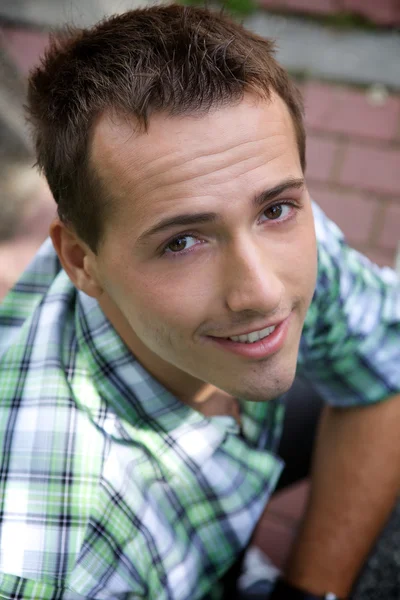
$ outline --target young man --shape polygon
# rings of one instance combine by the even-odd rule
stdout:
[[[339,231],[310,200],[305,182],[305,140],[300,97],[284,70],[273,59],[273,45],[217,14],[173,5],[139,10],[109,19],[90,30],[70,31],[51,45],[41,66],[30,76],[29,107],[39,161],[59,207],[50,237],[4,302],[0,314],[1,477],[0,596],[5,599],[138,598],[188,600],[229,597],[224,576],[246,550],[257,522],[278,482],[284,462],[277,452],[283,421],[282,395],[291,387],[297,369],[313,383],[326,401],[315,451],[311,496],[303,525],[283,578],[273,593],[273,598],[346,597],[374,540],[393,506],[400,482],[400,368],[400,286],[393,272],[379,269],[347,247]]]

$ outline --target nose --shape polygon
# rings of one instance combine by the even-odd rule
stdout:
[[[284,286],[279,276],[277,261],[273,257],[264,244],[256,240],[245,239],[235,243],[228,250],[228,256],[224,266],[225,296],[226,305],[232,311],[236,313],[247,311],[257,312],[263,315],[271,314],[280,307],[283,296]]]

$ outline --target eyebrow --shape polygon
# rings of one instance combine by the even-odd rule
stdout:
[[[175,215],[161,220],[153,226],[142,233],[137,240],[138,243],[142,243],[149,237],[177,226],[184,226],[201,224],[216,223],[219,219],[219,214],[212,212],[202,212],[200,213],[191,213]],[[278,184],[272,188],[264,191],[254,197],[253,203],[256,207],[260,207],[267,202],[272,200],[289,189],[299,189],[303,187],[305,183],[303,178],[290,178]]]
[[[256,207],[260,207],[267,202],[272,200],[277,197],[281,194],[289,189],[300,189],[305,186],[305,182],[303,178],[291,178],[284,181],[270,189],[262,192],[255,197],[253,202]]]

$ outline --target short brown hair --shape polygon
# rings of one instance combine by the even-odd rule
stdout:
[[[239,101],[247,90],[269,99],[272,89],[285,101],[293,120],[302,168],[305,169],[305,138],[301,95],[286,72],[274,59],[274,43],[250,32],[223,14],[203,9],[172,4],[134,10],[118,16],[111,17],[88,29],[71,28],[52,38],[41,64],[31,74],[28,91],[28,116],[33,128],[38,164],[45,174],[57,204],[60,218],[72,226],[80,237],[96,252],[103,231],[105,209],[98,177],[90,161],[90,134],[95,117],[109,109],[133,116],[144,130],[152,113],[162,111],[170,115],[181,115],[207,111],[212,108]]]

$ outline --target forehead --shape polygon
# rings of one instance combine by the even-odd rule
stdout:
[[[128,198],[138,204],[164,200],[193,197],[194,189],[200,195],[218,187],[222,188],[250,173],[258,171],[264,164],[271,170],[271,179],[301,174],[299,159],[293,123],[286,105],[277,95],[273,94],[268,102],[247,94],[240,103],[210,111],[206,114],[170,117],[164,114],[154,114],[150,119],[148,130],[144,133],[133,119],[104,113],[98,120],[93,131],[91,151],[91,163],[115,203]]]

